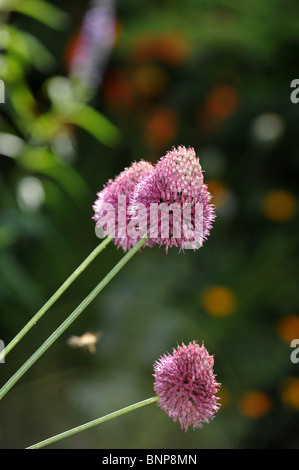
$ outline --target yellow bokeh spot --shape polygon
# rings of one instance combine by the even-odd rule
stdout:
[[[294,196],[288,191],[280,189],[276,189],[269,192],[265,197],[263,201],[263,209],[265,216],[271,220],[281,222],[286,221],[290,219],[294,216],[296,209],[296,201]]]
[[[232,290],[226,287],[222,286],[212,286],[204,291],[201,297],[201,303],[206,311],[210,314],[219,317],[225,316],[229,315],[235,310],[237,301],[236,296]]]
[[[287,343],[289,344],[293,339],[295,339],[299,338],[299,315],[291,314],[293,315],[288,315],[283,318],[278,324],[277,327],[278,333],[281,339]]]
[[[251,419],[257,419],[267,414],[271,409],[273,405],[272,401],[268,395],[263,392],[257,391],[249,391],[244,393],[240,401],[240,412],[245,416]]]
[[[299,378],[295,377],[293,377],[286,380],[281,389],[281,398],[284,404],[288,406],[297,410],[299,410]]]

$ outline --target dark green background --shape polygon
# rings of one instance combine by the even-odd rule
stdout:
[[[215,372],[228,396],[214,421],[201,430],[185,433],[154,404],[57,443],[52,448],[144,449],[259,448],[299,448],[298,409],[284,404],[280,389],[287,378],[298,376],[299,366],[290,361],[290,345],[280,338],[278,324],[285,315],[298,314],[298,213],[282,222],[269,219],[263,209],[264,198],[271,190],[284,189],[298,201],[299,143],[298,128],[299,106],[290,101],[290,82],[298,76],[299,36],[298,3],[294,0],[232,2],[228,0],[142,1],[124,0],[117,3],[118,39],[110,56],[103,83],[95,90],[88,104],[112,122],[121,132],[118,140],[97,126],[97,136],[79,126],[69,126],[74,146],[73,158],[65,163],[60,154],[47,167],[43,155],[34,160],[32,150],[53,148],[53,136],[39,144],[29,142],[29,157],[0,155],[0,336],[6,345],[98,243],[94,230],[92,205],[103,184],[135,160],[142,158],[155,161],[174,145],[193,146],[200,157],[206,180],[218,180],[229,189],[229,200],[216,210],[217,218],[210,236],[199,251],[180,254],[173,248],[167,254],[160,248],[146,249],[136,255],[75,322],[0,402],[0,448],[23,448],[38,441],[146,398],[153,396],[152,366],[155,360],[181,342],[204,341],[209,353],[215,355]],[[27,131],[37,118],[49,110],[51,103],[46,92],[48,78],[68,75],[65,55],[69,42],[79,27],[87,7],[87,2],[75,0],[54,3],[69,14],[69,22],[59,30],[21,13],[12,12],[2,21],[37,38],[56,60],[42,71],[17,50],[2,48],[2,59],[12,57],[15,65],[3,78],[6,85],[6,104],[0,104],[0,131],[15,135]],[[1,386],[73,310],[124,254],[110,244],[0,365]],[[159,44],[161,35],[169,34],[180,41],[180,32],[185,34],[190,53],[176,64],[160,56],[159,47],[149,56],[136,59],[141,34],[146,34]],[[217,318],[205,310],[200,300],[205,289],[218,284],[232,290],[238,302],[231,315]],[[236,109],[208,125],[212,116],[202,115],[212,91],[224,85],[237,95]],[[168,110],[176,122],[170,137],[158,145],[150,144],[146,122],[160,108]],[[28,175],[38,178],[44,188],[45,200],[36,210],[21,207],[18,201],[19,183]],[[243,415],[240,403],[243,394],[251,390],[263,392],[270,398],[272,406],[268,413],[255,420]],[[157,67],[166,81],[164,87],[146,95],[136,88],[136,73],[146,65]],[[283,133],[276,139],[262,141],[253,129],[255,120],[266,113],[274,113],[283,125]],[[67,347],[69,335],[81,335],[87,331],[103,332],[95,354]],[[124,86],[121,97],[113,101],[106,95],[116,70]],[[146,76],[146,86],[153,90],[152,76]],[[26,88],[34,103],[33,110],[26,97]]]

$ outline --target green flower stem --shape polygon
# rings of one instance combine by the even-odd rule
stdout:
[[[26,448],[29,449],[37,449],[58,441],[90,428],[97,425],[126,413],[155,402],[160,398],[156,396],[150,398],[134,404],[127,407],[114,412],[102,417],[86,423],[77,427],[71,429],[35,444]]]
[[[82,263],[69,277],[53,295],[44,305],[32,318],[5,348],[0,353],[0,363],[7,355],[25,335],[37,322],[46,312],[58,299],[64,292],[72,283],[85,269],[95,258],[107,245],[112,239],[108,237],[106,237],[90,254]]]
[[[72,313],[52,334],[33,355],[29,358],[7,382],[0,390],[0,398],[1,400],[12,387],[37,360],[73,322],[85,309],[92,301],[113,278],[125,265],[132,257],[147,241],[148,237],[141,239],[111,270],[106,276],[94,289],[81,303]]]

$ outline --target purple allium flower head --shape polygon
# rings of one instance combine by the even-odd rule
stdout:
[[[187,248],[198,249],[209,235],[215,217],[214,206],[210,204],[211,196],[204,182],[201,166],[193,148],[187,148],[182,145],[166,153],[157,163],[152,171],[136,185],[130,203],[130,212],[132,219],[136,218],[140,204],[145,205],[147,212],[147,227],[149,238],[149,245],[157,244],[164,245],[167,251],[169,247],[176,246],[182,249]],[[154,206],[158,212],[154,214]]]
[[[132,163],[130,167],[126,168],[118,175],[114,179],[110,179],[104,186],[103,190],[97,194],[97,198],[93,206],[95,214],[92,218],[96,221],[96,225],[100,230],[105,225],[106,228],[104,234],[114,238],[114,244],[126,251],[136,244],[141,236],[133,238],[129,235],[127,229],[130,218],[128,211],[128,204],[133,190],[137,182],[154,168],[151,163],[141,160],[142,161]]]
[[[165,413],[176,422],[178,420],[181,426],[181,429],[187,431],[189,426],[193,426],[193,429],[202,428],[204,422],[209,423],[214,417],[215,413],[219,410],[220,406],[216,401],[220,399],[215,396],[220,386],[217,382],[213,372],[214,358],[209,355],[204,345],[200,346],[194,341],[187,346],[183,343],[175,349],[173,349],[173,354],[164,355],[154,363],[154,372],[153,376],[155,377],[154,389],[159,399],[159,404]]]

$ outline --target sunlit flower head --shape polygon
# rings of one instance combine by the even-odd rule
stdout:
[[[193,426],[193,429],[202,428],[204,423],[208,423],[213,419],[215,414],[220,408],[216,394],[220,386],[216,381],[216,377],[213,372],[214,358],[209,355],[204,345],[200,346],[194,341],[187,346],[183,343],[175,349],[174,347],[172,355],[168,353],[162,356],[154,364],[154,379],[155,377],[154,389],[159,399],[159,403],[164,412],[175,421],[180,421],[181,429],[187,431],[189,426]]]
[[[152,171],[145,176],[136,186],[133,192],[130,204],[130,212],[133,220],[138,218],[140,206],[145,207],[147,214],[147,231],[149,238],[149,245],[158,244],[165,247],[167,252],[169,247],[175,246],[184,249],[188,248],[197,249],[201,247],[204,240],[209,236],[215,216],[214,207],[210,202],[211,196],[204,182],[201,166],[193,148],[187,148],[182,145],[166,153],[157,163]],[[153,212],[156,207],[156,213]]]
[[[121,247],[125,252],[134,246],[140,238],[133,238],[128,235],[127,228],[130,217],[128,213],[128,205],[133,190],[137,182],[149,172],[153,168],[150,162],[142,161],[132,163],[130,167],[126,168],[118,175],[114,179],[110,179],[104,186],[103,190],[97,193],[97,198],[93,206],[94,214],[93,218],[96,222],[99,228],[103,226],[105,211],[106,213],[106,223],[105,234],[114,239],[114,245]],[[108,213],[110,208],[112,213]]]

